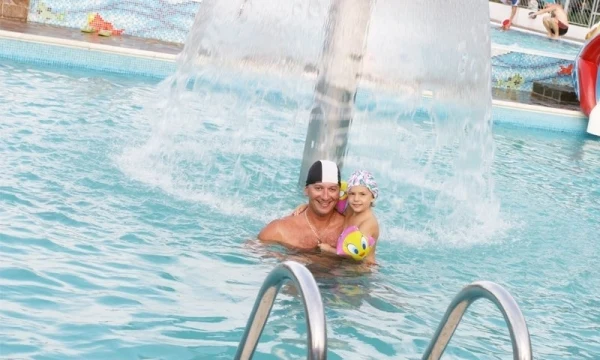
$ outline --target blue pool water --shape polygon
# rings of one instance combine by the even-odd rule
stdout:
[[[301,82],[290,84],[234,74],[196,85],[195,91],[186,93],[179,107],[164,116],[167,100],[161,85],[146,79],[5,62],[0,65],[0,169],[0,357],[38,359],[231,359],[263,279],[286,252],[256,245],[252,240],[267,220],[286,214],[304,198],[296,187],[312,88]],[[495,200],[452,212],[447,207],[460,199],[459,184],[446,181],[448,155],[442,146],[431,154],[436,138],[426,118],[404,116],[400,103],[368,105],[365,99],[352,127],[345,175],[355,167],[368,166],[380,181],[382,197],[376,208],[382,229],[378,254],[381,267],[367,275],[341,263],[329,272],[309,263],[321,288],[327,315],[330,359],[379,359],[420,358],[450,301],[463,286],[475,280],[497,281],[514,295],[528,322],[535,357],[547,359],[594,359],[600,352],[600,279],[597,272],[600,224],[600,141],[585,136],[502,127],[494,127],[495,155],[494,166]],[[477,302],[462,322],[446,353],[448,359],[508,359],[511,348],[506,328],[492,305]],[[304,359],[306,332],[300,302],[287,291],[279,297],[257,350],[261,359]],[[469,211],[477,212],[477,222],[467,221]]]
[[[566,56],[574,58],[579,52],[583,44],[578,44],[571,41],[549,39],[549,38],[542,34],[539,35],[513,29],[509,31],[502,31],[500,27],[492,24],[490,34],[492,46],[497,45],[508,46],[513,49],[518,50],[533,50],[546,53]]]

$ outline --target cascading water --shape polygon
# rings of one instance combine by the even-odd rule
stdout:
[[[119,160],[121,168],[131,176],[185,200],[200,202],[217,213],[246,216],[262,223],[279,214],[260,212],[260,201],[268,201],[275,212],[290,208],[300,200],[293,192],[281,192],[281,187],[296,189],[285,177],[293,173],[284,166],[300,156],[303,144],[299,141],[306,127],[317,62],[323,39],[322,29],[327,15],[327,5],[319,2],[257,1],[234,2],[207,0],[202,2],[182,52],[177,58],[177,72],[160,84],[155,98],[150,100],[145,108],[151,127],[148,138],[126,150]],[[261,191],[248,190],[259,187]],[[290,203],[290,195],[296,196]]]
[[[467,7],[460,1],[378,1],[371,22],[363,75],[363,100],[369,103],[355,121],[347,163],[349,167],[366,167],[384,175],[388,194],[397,206],[386,206],[384,210],[390,223],[405,224],[388,235],[393,238],[412,238],[413,242],[438,239],[443,243],[465,244],[488,241],[503,225],[499,217],[499,203],[493,192],[492,165],[494,150],[491,128],[491,78],[489,24],[489,10],[487,2],[474,2]],[[381,147],[395,150],[381,157]],[[359,156],[351,149],[360,145]],[[424,224],[422,218],[431,219]]]
[[[286,214],[303,199],[296,186],[324,38],[330,4],[326,2],[253,0],[236,2],[205,0],[201,5],[174,74],[160,85],[156,97],[146,108],[151,125],[148,139],[127,150],[120,159],[122,168],[132,176],[188,201],[200,202],[213,211],[228,216],[240,216],[254,223],[243,237],[250,237],[268,220]],[[419,1],[403,2],[380,0],[374,4],[353,124],[349,134],[349,148],[343,172],[346,177],[354,168],[361,167],[374,171],[385,194],[378,204],[383,239],[412,242],[436,241],[460,244],[487,241],[497,232],[499,224],[499,202],[494,198],[491,171],[494,147],[491,135],[490,52],[488,4],[473,4],[467,9],[461,1]]]

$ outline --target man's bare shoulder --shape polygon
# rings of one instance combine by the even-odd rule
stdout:
[[[285,217],[277,219],[272,221],[263,228],[259,234],[258,237],[259,240],[268,241],[285,241],[284,232],[288,229],[297,226],[297,218],[291,215]]]
[[[275,219],[268,224],[262,229],[258,235],[258,239],[264,241],[281,241],[282,237],[280,229],[279,230],[282,219]]]

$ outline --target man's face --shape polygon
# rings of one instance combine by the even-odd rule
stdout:
[[[340,191],[340,186],[336,183],[317,183],[306,186],[305,192],[309,199],[308,203],[312,210],[318,215],[322,215],[322,216],[330,214],[334,209],[339,199]]]

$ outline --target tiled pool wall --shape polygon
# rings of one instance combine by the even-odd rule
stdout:
[[[185,39],[200,5],[198,0],[51,0],[30,0],[29,6],[28,21],[72,28],[77,31],[86,25],[88,20],[97,14],[100,18],[125,34],[139,37],[179,43],[184,43]],[[531,91],[535,81],[564,85],[571,85],[571,73],[573,69],[573,59],[527,53],[521,50],[513,51],[494,47],[492,53],[492,87],[522,91]]]
[[[534,82],[552,83],[551,84],[572,86],[572,76],[574,65],[574,59],[561,55],[544,55],[528,53],[526,50],[513,50],[502,48],[492,47],[492,55],[491,59],[492,71],[492,84],[493,88],[510,89],[521,91],[531,91]]]
[[[199,0],[30,0],[28,17],[27,21],[54,25],[77,29],[83,28],[97,14],[102,21],[110,24],[114,29],[123,30],[123,34],[171,42],[183,43],[191,26],[200,5]]]

